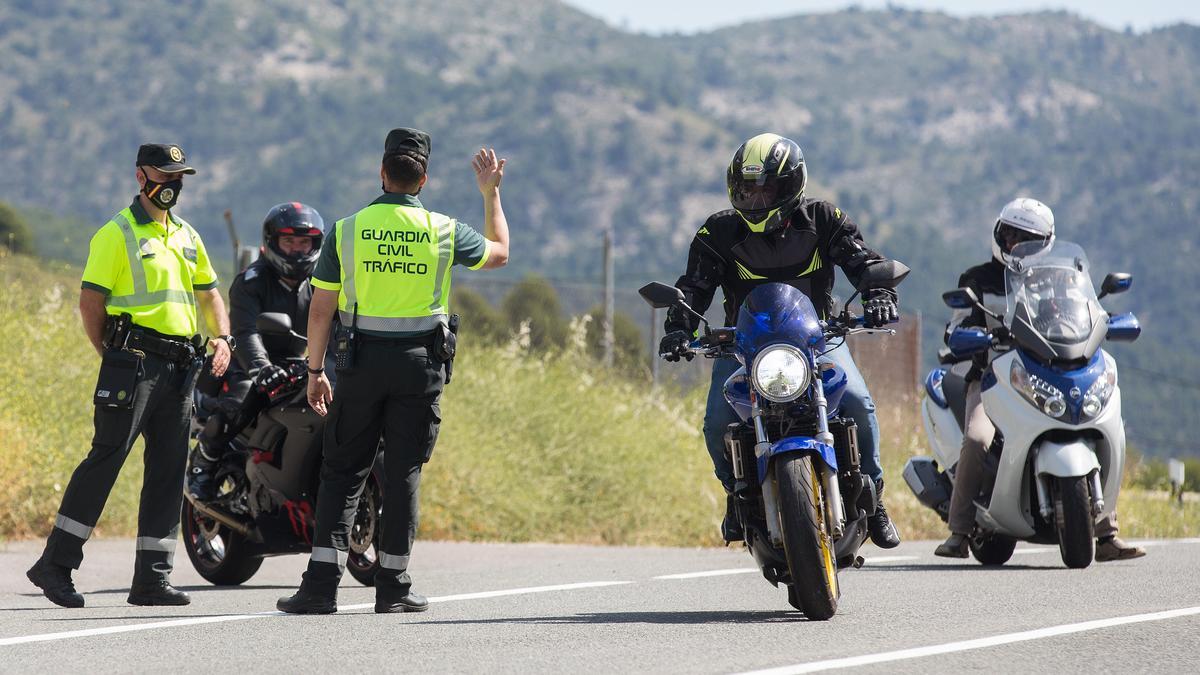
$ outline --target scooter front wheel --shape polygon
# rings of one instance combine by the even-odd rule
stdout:
[[[1094,521],[1092,516],[1090,495],[1087,477],[1055,478],[1055,494],[1056,523],[1061,557],[1066,567],[1080,569],[1088,567],[1094,559],[1095,549]]]

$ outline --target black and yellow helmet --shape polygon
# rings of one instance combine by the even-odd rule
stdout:
[[[731,204],[754,233],[769,233],[782,227],[800,202],[807,182],[807,172],[801,148],[793,141],[773,133],[764,133],[749,139],[736,152],[728,168],[727,185]]]

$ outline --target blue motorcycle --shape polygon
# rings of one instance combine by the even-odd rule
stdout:
[[[768,582],[787,586],[789,603],[812,620],[826,620],[835,615],[840,594],[838,569],[863,564],[858,552],[868,535],[867,518],[874,513],[878,502],[873,482],[860,471],[856,424],[838,413],[847,378],[836,365],[817,362],[822,354],[839,346],[848,334],[894,331],[862,328],[862,320],[846,311],[827,321],[821,321],[810,299],[799,290],[783,283],[766,283],[752,290],[739,310],[736,327],[711,328],[703,317],[686,304],[681,290],[655,281],[638,291],[653,308],[677,307],[699,318],[705,332],[690,344],[690,353],[712,358],[736,358],[743,366],[725,381],[724,396],[743,421],[730,425],[725,436],[726,454],[734,470],[737,513],[743,528],[745,544]],[[860,288],[893,288],[906,277],[910,269],[897,261],[878,261],[864,273]]]

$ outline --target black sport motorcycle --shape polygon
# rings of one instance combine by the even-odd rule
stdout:
[[[264,313],[256,319],[259,332],[277,341],[292,341],[291,356],[272,359],[289,372],[288,384],[270,393],[270,404],[233,441],[215,471],[216,495],[214,499],[201,502],[186,490],[181,516],[184,545],[192,563],[202,577],[215,585],[238,585],[253,577],[267,556],[310,552],[315,531],[315,511],[321,463],[325,420],[309,407],[306,396],[307,364],[302,356],[307,339],[293,331],[289,315],[281,313]],[[351,531],[347,570],[363,585],[372,586],[379,564],[375,544],[381,529],[383,497],[383,456],[379,454],[367,479]],[[197,391],[192,433],[194,440],[217,409],[217,398]]]

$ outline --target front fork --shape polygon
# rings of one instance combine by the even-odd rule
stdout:
[[[818,472],[824,494],[823,505],[825,522],[829,525],[829,532],[833,540],[839,540],[844,534],[845,513],[836,472],[832,470],[822,462],[813,462],[813,469]],[[832,447],[834,439],[828,428],[827,403],[821,384],[819,369],[814,371],[816,376],[813,388],[813,398],[816,408],[818,433],[815,440]],[[782,536],[779,531],[776,488],[773,475],[768,475],[763,485],[765,507],[769,534],[774,542],[782,542]],[[751,388],[750,394],[752,406],[751,416],[756,436],[755,454],[759,457],[763,456],[770,450],[770,443],[762,419],[762,412],[756,392]]]

